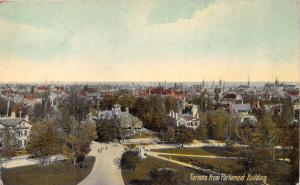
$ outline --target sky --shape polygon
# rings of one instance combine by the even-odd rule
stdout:
[[[202,81],[203,77],[208,81],[221,79],[227,81],[247,81],[249,75],[251,81],[273,81],[277,76],[280,81],[299,81],[300,75],[300,18],[299,14],[300,8],[298,0],[281,1],[275,0],[170,0],[59,0],[40,0],[0,1],[0,82],[39,82],[47,80],[64,82],[127,81]]]

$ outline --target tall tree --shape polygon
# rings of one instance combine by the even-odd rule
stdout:
[[[39,122],[41,123],[37,123],[33,124],[29,137],[27,148],[26,148],[28,152],[44,159],[44,164],[48,158],[52,155],[60,153],[61,149],[60,140],[61,142],[61,134],[60,134],[57,126],[55,123],[47,122]]]
[[[63,154],[71,161],[72,161],[74,165],[78,160],[83,159],[85,156],[90,150],[90,146],[91,142],[97,138],[96,130],[95,126],[90,123],[80,124],[79,123],[74,117],[71,117],[69,123],[68,123],[70,126],[70,130],[64,135],[63,140],[63,145],[62,150],[63,148]]]
[[[17,132],[10,132],[9,130],[5,130],[2,134],[3,134],[1,157],[5,157],[9,158],[15,156],[18,146],[17,140],[15,134]]]
[[[176,130],[176,141],[182,145],[182,148],[184,144],[187,144],[193,142],[194,138],[192,129],[190,129],[184,126],[179,126]]]

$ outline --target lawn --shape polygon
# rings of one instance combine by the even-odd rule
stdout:
[[[137,167],[134,171],[126,170],[122,169],[122,174],[125,185],[130,185],[133,183],[129,183],[135,180],[139,181],[148,180],[149,178],[149,174],[151,170],[155,170],[161,168],[170,168],[175,170],[179,180],[179,185],[230,185],[235,183],[214,182],[207,182],[202,181],[190,182],[190,176],[191,174],[198,175],[208,175],[204,173],[187,167],[182,166],[166,161],[152,157],[147,158],[139,161],[137,165]]]
[[[236,147],[191,147],[187,148],[183,148],[185,149],[177,148],[157,149],[151,150],[155,152],[165,153],[180,154],[199,155],[212,155],[230,157],[242,157],[240,148]],[[283,151],[280,149],[276,149],[275,151],[275,155],[276,159],[281,158],[283,158]]]
[[[8,169],[3,170],[2,178],[4,185],[76,185],[86,177],[90,172],[93,166],[95,161],[95,157],[87,157],[84,162],[75,165],[68,163],[58,162],[48,166],[33,165]]]
[[[221,173],[232,174],[243,174],[244,170],[244,167],[242,161],[231,159],[217,159],[205,158],[189,157],[175,156],[171,156],[172,159],[175,160],[191,164],[197,166],[203,167],[204,168],[213,170]],[[165,155],[161,157],[170,158],[170,156],[166,155]]]
[[[237,175],[243,175],[245,171],[245,167],[243,161],[239,160],[227,159],[219,159],[203,158],[189,157],[175,156],[171,156],[172,159],[175,160],[187,163],[193,164],[193,165],[213,170],[222,173]],[[257,166],[259,167],[255,168],[253,174],[258,174],[263,175],[268,177],[268,182],[272,185],[276,185],[289,184],[288,181],[290,166],[287,162],[279,161],[274,161],[276,162],[266,164],[262,166]],[[165,156],[165,155],[161,157],[170,158],[170,156]]]
[[[214,155],[232,157],[239,157],[240,155],[238,148],[234,147],[195,147],[191,148],[183,148],[185,149],[177,148],[159,149],[157,149],[151,150],[155,152],[166,153],[180,154],[199,155]]]

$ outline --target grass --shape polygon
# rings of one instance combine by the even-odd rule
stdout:
[[[213,170],[221,173],[234,174],[243,174],[244,170],[244,165],[243,167],[242,161],[238,160],[228,159],[217,159],[205,158],[189,157],[175,156],[171,156],[172,159],[175,160],[182,162],[188,163],[193,165],[202,167],[204,168]],[[167,156],[165,155],[161,157],[170,158],[170,156]]]
[[[130,139],[135,139],[148,138],[152,137],[152,134],[146,133],[138,133],[133,135],[132,135],[127,138]]]
[[[185,149],[178,148],[158,149],[151,150],[155,152],[166,153],[179,154],[198,155],[209,155],[213,156],[214,155],[218,156],[233,157],[242,157],[240,149],[237,147],[194,147],[192,148],[183,148]],[[276,149],[275,151],[275,155],[276,159],[283,158],[283,151],[280,149]],[[271,150],[269,150],[270,155],[271,154]]]
[[[130,170],[126,170],[122,169],[122,175],[125,185],[130,185],[133,180],[149,180],[149,175],[150,171],[159,169],[160,168],[170,168],[175,170],[179,180],[179,185],[230,185],[235,183],[214,182],[206,181],[201,181],[191,182],[190,180],[190,176],[191,174],[198,175],[209,175],[199,171],[186,167],[182,166],[166,161],[152,157],[147,158],[139,161],[136,169],[132,171]]]
[[[95,161],[95,157],[87,157],[84,162],[74,165],[69,163],[58,162],[48,166],[33,165],[27,166],[8,169],[3,170],[2,178],[4,185],[76,185],[86,177],[90,172],[93,166]]]
[[[239,157],[240,155],[238,148],[232,147],[195,147],[191,148],[187,148],[183,149],[177,148],[159,149],[157,149],[151,150],[155,152],[165,153],[180,154],[199,155],[213,155],[231,157]]]
[[[29,153],[25,150],[19,150],[16,152],[16,156],[20,156],[29,155]]]
[[[224,159],[199,158],[191,157],[172,156],[170,157],[174,160],[192,164],[201,167],[214,170],[215,171],[222,173],[237,175],[243,175],[245,172],[245,168],[244,164],[242,160]],[[279,161],[275,161],[275,162],[262,165],[255,168],[253,173],[251,174],[258,174],[269,177],[268,178],[268,183],[272,185],[278,185],[289,184],[288,182],[290,166],[287,162]],[[169,158],[170,156],[163,156],[161,157]]]

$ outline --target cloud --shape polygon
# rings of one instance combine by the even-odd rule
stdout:
[[[298,10],[294,7],[295,1],[284,3],[273,1],[241,1],[225,0],[211,3],[194,11],[192,15],[186,16],[180,13],[174,16],[171,21],[153,23],[150,19],[157,5],[156,1],[130,1],[126,2],[100,1],[91,1],[83,4],[78,1],[73,3],[69,1],[65,4],[61,2],[44,3],[37,1],[31,3],[28,9],[21,4],[16,3],[15,7],[22,13],[3,15],[11,10],[8,6],[0,15],[0,79],[4,81],[28,81],[43,80],[47,74],[49,78],[58,81],[141,81],[145,80],[192,81],[202,80],[202,75],[210,79],[239,80],[246,80],[249,74],[253,80],[264,80],[273,79],[277,76],[286,80],[299,80],[299,38]]]

